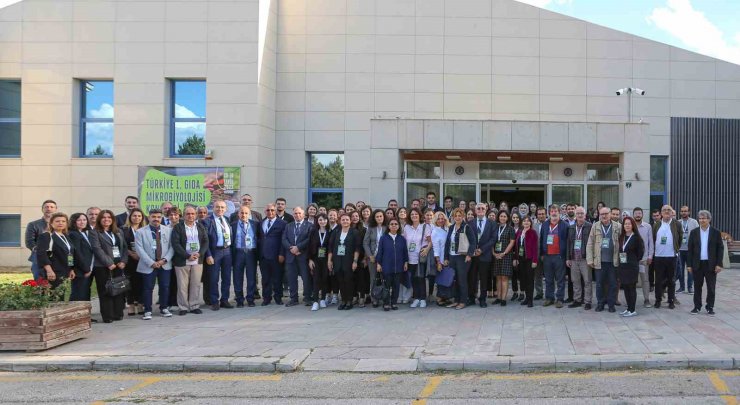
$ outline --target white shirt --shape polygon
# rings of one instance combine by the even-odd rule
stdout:
[[[655,257],[675,257],[676,255],[674,249],[673,238],[670,225],[670,222],[666,223],[665,221],[661,220],[661,225],[658,231],[656,236],[655,249]],[[662,243],[664,236],[666,239],[665,244]]]
[[[709,227],[705,230],[700,228],[700,243],[701,241],[700,250],[700,260],[704,261],[709,260],[708,253],[708,249]]]
[[[435,257],[441,262],[444,260],[444,249],[446,241],[447,233],[447,229],[438,226],[434,226],[432,233],[432,238],[433,252]]]

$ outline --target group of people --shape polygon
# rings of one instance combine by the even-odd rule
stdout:
[[[233,284],[235,307],[278,304],[283,305],[284,289],[288,292],[286,307],[299,305],[299,277],[302,281],[302,302],[314,311],[336,304],[341,311],[371,305],[389,311],[409,302],[411,308],[425,308],[431,303],[460,310],[476,303],[482,308],[516,302],[528,307],[544,297],[543,306],[592,309],[594,292],[596,297],[595,311],[617,312],[619,290],[623,289],[626,307],[621,316],[636,316],[637,286],[642,288],[645,307],[660,308],[667,292],[668,309],[679,303],[675,293],[685,291],[695,294],[693,314],[702,311],[702,286],[707,285],[705,310],[713,316],[717,275],[722,269],[723,247],[720,232],[711,226],[711,212],[699,211],[697,221],[689,217],[689,207],[680,208],[680,219],[668,204],[652,213],[653,225],[645,221],[640,207],[629,212],[597,204],[598,219],[589,218],[584,207],[573,204],[542,206],[524,203],[509,208],[508,203],[455,202],[447,196],[440,207],[432,191],[423,199],[414,199],[407,209],[391,199],[385,208],[375,209],[361,201],[330,209],[313,204],[286,212],[287,202],[282,197],[266,206],[263,216],[252,210],[252,197],[245,193],[236,212],[228,213],[225,201],[215,201],[211,212],[205,207],[185,206],[184,211],[168,202],[144,215],[135,196],[125,197],[126,212],[118,214],[95,207],[67,218],[50,199],[42,204],[43,217],[28,224],[25,237],[35,278],[44,277],[55,287],[68,277],[72,283],[71,300],[90,300],[93,279],[97,289],[103,323],[122,319],[127,306],[129,315],[142,315],[145,320],[152,319],[154,286],[158,284],[159,313],[163,316],[201,314],[202,302],[214,311],[234,308],[230,299]],[[106,282],[117,277],[127,277],[131,286],[125,294],[112,295],[106,289]],[[385,294],[371,294],[376,286],[384,287]],[[684,266],[688,271],[687,290],[684,283]]]

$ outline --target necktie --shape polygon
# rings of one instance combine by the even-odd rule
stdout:
[[[161,260],[162,252],[162,246],[161,241],[160,230],[156,228],[155,232],[156,240],[156,247],[155,256],[157,261]]]
[[[268,221],[267,227],[267,231],[269,231],[271,227],[272,220],[270,218]]]
[[[482,219],[479,219],[479,231],[482,231],[482,226],[483,228],[482,223]]]
[[[224,247],[228,247],[228,244],[225,236],[227,231],[226,229],[226,225],[223,216],[221,217],[219,217],[220,223],[221,225],[222,233],[224,236]]]

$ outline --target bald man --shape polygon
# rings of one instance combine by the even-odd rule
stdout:
[[[306,306],[311,306],[312,288],[312,281],[308,269],[308,255],[307,253],[312,225],[304,219],[304,211],[302,207],[294,207],[293,212],[294,222],[287,224],[283,236],[282,245],[285,252],[285,263],[290,293],[290,299],[286,306],[288,307],[298,305],[298,275],[303,279],[303,290],[304,302]]]

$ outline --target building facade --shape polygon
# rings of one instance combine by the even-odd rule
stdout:
[[[509,0],[338,0],[146,1],[26,0],[0,10],[0,186],[0,265],[24,265],[29,252],[21,246],[24,224],[39,217],[41,201],[54,198],[64,213],[79,212],[92,205],[122,211],[124,196],[137,193],[139,166],[241,167],[241,191],[251,193],[258,207],[282,195],[291,207],[314,201],[365,201],[381,207],[391,198],[406,200],[432,191],[460,199],[559,202],[571,201],[591,206],[601,200],[621,207],[648,206],[683,198],[669,191],[670,174],[683,163],[672,157],[672,117],[740,120],[740,66],[725,62]],[[338,163],[341,175],[318,178],[315,171]],[[614,93],[629,87],[645,89],[646,95]]]

